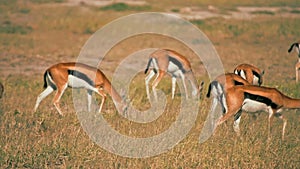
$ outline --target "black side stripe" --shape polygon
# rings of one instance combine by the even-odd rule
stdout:
[[[253,75],[259,78],[260,80],[261,76],[258,72],[254,71],[252,71]]]
[[[244,94],[244,98],[247,99],[249,99],[259,102],[266,104],[267,106],[271,106],[271,108],[277,108],[275,109],[279,108],[279,105],[275,104],[277,103],[272,102],[272,100],[266,97],[258,95],[256,95],[245,92]]]
[[[71,75],[72,75],[87,82],[89,85],[94,86],[94,82],[86,75],[83,73],[76,70],[68,70],[68,74]]]
[[[181,62],[180,62],[176,59],[171,56],[169,56],[169,61],[173,63],[177,66],[178,66],[178,67],[184,74],[186,71],[186,69],[185,71]]]
[[[235,86],[240,85],[245,85],[243,83],[238,81],[234,81],[234,84]]]

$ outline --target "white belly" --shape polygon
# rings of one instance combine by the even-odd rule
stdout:
[[[267,111],[269,106],[266,105],[266,104],[259,102],[248,99],[245,99],[243,103],[242,109],[247,112],[252,113],[260,111]]]
[[[173,76],[178,77],[180,77],[182,73],[182,70],[175,64],[171,62],[170,61],[168,67],[167,72]]]
[[[72,75],[69,75],[68,78],[68,86],[74,88],[85,88],[90,90],[94,90],[94,87],[89,84],[89,83],[84,80]]]

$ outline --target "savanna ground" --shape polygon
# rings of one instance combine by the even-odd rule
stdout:
[[[141,5],[125,4],[102,7],[89,5],[88,3],[68,4],[63,0],[12,0],[8,1],[0,0],[0,79],[5,88],[4,96],[1,100],[0,111],[0,168],[300,168],[300,111],[290,110],[283,112],[288,120],[285,142],[281,140],[281,133],[282,121],[274,118],[271,141],[267,143],[267,113],[260,114],[256,120],[246,114],[242,115],[241,129],[243,134],[238,139],[232,129],[232,119],[226,124],[219,126],[214,136],[204,143],[199,145],[199,135],[209,110],[210,100],[203,97],[199,104],[200,108],[195,124],[187,136],[172,149],[162,154],[153,157],[143,158],[127,158],[110,153],[91,141],[82,128],[72,104],[72,94],[69,89],[62,98],[63,117],[59,116],[51,102],[53,94],[42,102],[37,112],[33,114],[33,108],[37,96],[42,91],[43,83],[43,72],[49,66],[58,62],[76,61],[82,47],[91,35],[101,27],[119,17],[138,12],[170,12],[190,16],[191,9],[209,11],[218,16],[190,21],[205,33],[214,45],[223,63],[226,72],[231,72],[235,66],[241,63],[251,63],[265,70],[264,86],[276,87],[288,96],[300,98],[300,85],[296,84],[294,68],[297,58],[295,53],[288,54],[287,50],[292,43],[298,41],[300,36],[300,3],[296,0],[253,1],[247,0],[242,2],[219,0],[212,2],[206,0],[200,1],[193,0],[189,1],[156,1],[148,0]],[[171,83],[169,78],[165,78],[159,86],[168,96],[167,108],[162,116],[155,121],[145,124],[130,122],[118,114],[110,98],[106,101],[102,114],[109,124],[121,133],[134,137],[146,137],[158,134],[166,130],[175,121],[180,104],[180,94],[177,90],[175,101],[170,100],[170,89]],[[110,78],[115,68],[120,60],[130,54],[141,49],[166,47],[171,48],[189,57],[198,80],[205,80],[205,93],[209,81],[204,67],[194,54],[176,41],[161,37],[146,35],[132,38],[119,44],[110,51],[100,65],[101,70]],[[147,109],[150,105],[147,101],[144,84],[144,75],[142,71],[133,81],[130,90],[133,104],[140,109]],[[251,17],[222,17],[239,11],[239,6],[248,7],[271,7],[278,10],[268,10],[250,11]]]

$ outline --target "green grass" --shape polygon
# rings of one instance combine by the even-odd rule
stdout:
[[[16,1],[0,1],[1,7],[1,19],[0,32],[1,66],[0,76],[5,88],[4,98],[0,99],[0,168],[143,168],[299,168],[299,154],[300,150],[299,141],[299,120],[300,110],[290,110],[282,112],[288,120],[286,131],[286,141],[281,141],[281,133],[282,121],[275,118],[272,127],[271,142],[267,143],[267,113],[261,113],[255,121],[250,115],[242,114],[241,129],[241,138],[237,138],[232,128],[233,119],[217,128],[215,135],[203,144],[198,143],[199,136],[209,110],[210,100],[202,97],[196,122],[187,136],[172,149],[162,154],[147,158],[129,158],[116,155],[107,151],[93,142],[82,128],[72,105],[72,92],[68,89],[62,98],[61,105],[65,117],[60,117],[52,104],[53,93],[41,103],[37,112],[33,114],[33,107],[37,97],[43,89],[42,72],[50,65],[55,63],[75,60],[80,50],[92,33],[104,25],[117,18],[138,10],[126,5],[124,11],[115,12],[114,8],[107,10],[92,10],[88,7],[55,7],[44,5],[15,5]],[[198,27],[209,37],[216,48],[224,65],[225,71],[231,72],[238,63],[251,63],[265,70],[264,85],[277,88],[288,96],[300,98],[300,85],[295,84],[294,64],[298,61],[295,53],[288,54],[287,49],[300,35],[299,29],[300,25],[299,18],[282,18],[271,15],[267,17],[263,16],[250,20],[227,20],[219,18],[191,21],[194,25]],[[167,93],[168,103],[166,110],[160,118],[153,122],[145,124],[131,122],[117,114],[111,99],[107,97],[102,114],[109,124],[119,132],[132,137],[143,137],[156,135],[168,129],[177,118],[180,107],[180,94],[177,90],[175,100],[170,100],[171,82],[170,78],[166,77],[157,87]],[[147,35],[147,36],[126,39],[113,48],[101,66],[110,78],[113,70],[120,60],[133,52],[149,47],[166,47],[175,49],[188,56],[199,81],[204,79],[206,83],[204,93],[206,93],[208,81],[207,75],[200,71],[204,68],[191,52],[171,38]],[[217,6],[225,6],[231,9],[239,5],[262,6],[268,4],[272,5],[287,4],[291,6],[299,1],[290,0],[284,1],[225,1],[221,0],[213,1],[173,1],[167,0],[150,3],[151,10],[178,9],[185,6],[195,5],[206,6],[210,4]],[[132,105],[144,111],[151,106],[146,98],[144,82],[144,74],[140,73],[130,87],[129,93],[132,98]],[[98,104],[101,98],[97,98]]]
[[[40,106],[37,113],[33,113],[32,110],[36,97],[42,89],[41,79],[33,80],[29,77],[21,78],[16,76],[8,78],[6,82],[7,95],[1,100],[2,104],[1,109],[5,118],[0,120],[0,126],[2,129],[0,143],[0,165],[4,167],[18,168],[63,167],[65,168],[97,166],[101,168],[119,167],[120,168],[151,168],[155,167],[164,168],[208,168],[250,168],[295,168],[299,165],[298,160],[299,145],[298,141],[299,133],[299,127],[296,114],[292,111],[285,114],[289,118],[286,139],[283,143],[280,139],[282,121],[276,119],[274,120],[272,136],[272,141],[268,145],[266,136],[267,130],[267,114],[261,114],[255,121],[252,117],[243,113],[241,126],[242,134],[242,138],[237,138],[232,130],[232,120],[218,128],[215,134],[206,142],[202,144],[198,144],[198,139],[209,105],[207,100],[203,100],[195,125],[190,132],[187,137],[171,150],[163,154],[153,157],[142,159],[133,159],[114,155],[94,144],[83,131],[72,107],[71,95],[69,89],[62,99],[62,105],[65,116],[61,118],[50,103],[53,95],[43,101]],[[170,124],[170,118],[174,118],[179,107],[176,103],[171,104],[174,108],[168,107],[169,110],[157,121],[149,124],[133,124],[121,119],[117,115],[105,113],[109,110],[114,108],[109,98],[105,105],[103,114],[112,126],[117,126],[127,134],[129,128],[133,133],[146,134],[159,132]],[[170,83],[161,83],[158,88],[169,89]],[[27,95],[26,99],[20,97],[16,99],[15,95],[25,95],[29,92],[33,94]],[[136,104],[144,104],[145,100],[136,100]],[[137,90],[143,85],[138,85],[130,90]]]
[[[30,0],[31,2],[39,4],[48,3],[61,3],[67,1],[65,0]]]
[[[258,14],[271,15],[275,15],[275,12],[269,11],[254,11],[256,12],[251,12],[251,14]]]
[[[141,6],[139,6],[129,5],[125,3],[113,3],[113,4],[105,6],[100,8],[100,10],[104,10],[104,11],[108,10],[119,11],[146,11],[150,9],[151,9],[151,7],[147,5]]]
[[[0,28],[0,33],[11,34],[27,34],[31,32],[32,30],[32,28],[28,26],[25,26],[14,24],[9,21],[3,21],[5,22],[1,23]]]
[[[300,14],[300,10],[291,10],[290,12],[294,14]]]

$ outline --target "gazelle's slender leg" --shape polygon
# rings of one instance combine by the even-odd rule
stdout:
[[[239,126],[241,118],[242,109],[240,109],[234,116],[234,121],[233,128],[235,132],[236,132],[239,137],[240,135],[240,130]]]
[[[296,83],[298,83],[299,79],[299,68],[296,64],[296,69],[295,67],[296,73]]]
[[[36,103],[34,109],[34,111],[35,113],[41,101],[54,91],[54,89],[50,86],[48,86],[37,98]]]
[[[183,73],[180,73],[180,74],[183,84],[186,96],[186,99],[188,99],[188,93],[186,84],[185,77]]]
[[[274,112],[273,109],[269,108],[268,113],[269,113],[268,120],[268,139],[270,139],[271,131],[271,126],[273,119],[273,117],[274,113],[272,112]]]
[[[54,97],[53,102],[54,105],[61,116],[63,116],[62,111],[61,111],[59,103],[60,99],[64,92],[67,87],[67,84],[63,85],[62,84],[62,88],[58,88],[57,91],[57,92]]]
[[[285,130],[287,124],[287,120],[282,114],[277,112],[277,113],[274,114],[274,116],[279,118],[283,121],[282,136],[282,140],[284,140]]]
[[[154,70],[151,70],[147,77],[145,79],[146,89],[147,97],[150,101],[149,83],[151,79],[152,79],[155,74]]]
[[[156,78],[153,83],[152,88],[153,94],[154,92],[155,101],[158,101],[157,92],[156,93],[156,88],[158,84],[161,80],[162,78],[165,74],[165,72],[161,70],[160,69]]]
[[[176,86],[176,77],[173,76],[172,79],[172,99],[174,99],[175,92]]]
[[[87,94],[88,108],[88,112],[91,112],[91,108],[92,98],[92,92],[94,91],[90,90],[87,90]]]
[[[99,111],[97,112],[101,113],[102,109],[104,103],[106,98],[106,94],[100,90],[99,91],[98,93],[101,97],[102,95],[101,103],[100,104]]]

